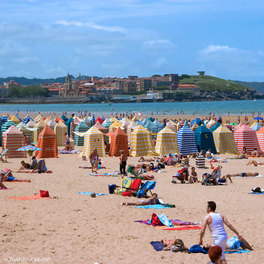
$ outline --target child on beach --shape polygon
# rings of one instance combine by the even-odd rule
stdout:
[[[127,156],[124,151],[125,150],[120,150],[121,156],[120,154],[119,160],[120,158],[120,172],[121,176],[126,176],[126,166],[128,157]]]

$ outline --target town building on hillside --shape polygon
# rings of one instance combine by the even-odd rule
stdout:
[[[179,84],[176,90],[176,91],[183,92],[187,93],[187,92],[193,95],[194,96],[200,96],[200,90],[199,86],[191,84]]]

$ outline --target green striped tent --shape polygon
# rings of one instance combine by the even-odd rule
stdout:
[[[84,122],[82,122],[84,121],[80,122],[78,126],[76,127],[75,132],[79,132],[83,133],[89,130],[89,129],[88,125]],[[76,134],[74,134],[74,142],[76,146],[83,146],[84,144],[84,137],[81,137]]]

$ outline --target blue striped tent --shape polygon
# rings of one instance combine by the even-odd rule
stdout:
[[[196,122],[200,127],[200,125],[204,123],[203,122],[200,118],[196,118],[191,122],[191,126],[193,126]]]
[[[0,141],[1,145],[2,147],[2,134],[13,125],[15,126],[16,124],[15,123],[11,121],[6,121],[8,122],[3,123],[1,127],[1,143]]]
[[[195,139],[197,147],[199,151],[203,150],[205,152],[209,150],[210,149],[212,153],[216,154],[217,153],[216,149],[212,132],[206,127],[206,126],[202,125],[200,127],[196,129],[194,133],[195,135]]]
[[[186,121],[184,125],[177,133],[177,139],[180,152],[181,153],[184,155],[187,155],[191,153],[195,153],[198,152],[196,145],[195,140],[194,132],[190,129]]]
[[[213,132],[221,125],[219,122],[216,122],[211,128],[210,126],[210,131]]]
[[[73,120],[73,118],[72,117],[68,119],[65,123],[65,124],[67,127],[67,131],[69,136],[71,136],[71,128]]]
[[[92,127],[93,125],[94,127],[95,123],[96,120],[94,115],[90,117],[89,120],[91,124]]]
[[[263,127],[257,122],[254,126],[250,127],[254,130],[257,131]]]
[[[31,120],[35,121],[29,116],[28,116],[26,117],[25,117],[23,121],[24,123],[25,124],[26,124]]]
[[[163,124],[160,123],[158,119],[155,119],[153,123],[158,127],[158,132],[159,132],[164,128]]]
[[[156,124],[155,124],[150,120],[148,120],[146,124],[143,126],[146,128],[151,132],[154,133],[158,133],[158,128]]]
[[[82,122],[84,121],[80,122],[78,126],[76,127],[75,132],[78,132],[83,133],[89,130],[89,129],[88,125],[84,122]],[[74,141],[76,146],[83,146],[84,144],[84,137],[79,136],[76,134],[74,134]]]

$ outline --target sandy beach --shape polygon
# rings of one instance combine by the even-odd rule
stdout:
[[[233,183],[226,186],[203,186],[199,184],[171,184],[171,178],[178,168],[168,167],[161,173],[153,173],[157,181],[155,190],[164,202],[175,204],[175,208],[159,210],[143,209],[121,206],[121,202],[136,201],[138,198],[130,198],[119,195],[108,195],[95,198],[85,195],[79,195],[78,192],[89,191],[103,193],[108,193],[108,184],[120,184],[121,177],[96,177],[87,175],[91,170],[78,168],[82,165],[87,165],[88,161],[82,161],[78,155],[59,155],[59,159],[46,159],[47,167],[54,172],[50,174],[42,174],[14,173],[14,177],[31,179],[31,183],[17,183],[7,182],[6,186],[13,189],[0,192],[2,202],[1,221],[1,263],[11,263],[16,261],[20,263],[34,263],[34,258],[38,258],[39,263],[51,263],[55,264],[68,263],[93,263],[97,262],[101,264],[116,263],[207,263],[208,255],[165,252],[157,252],[151,247],[150,241],[154,240],[181,238],[187,247],[198,243],[200,230],[172,231],[160,230],[134,221],[150,219],[153,212],[158,214],[165,213],[170,218],[193,222],[202,221],[206,213],[206,205],[208,200],[214,200],[218,205],[217,211],[225,215],[254,248],[252,253],[226,255],[229,263],[259,263],[264,256],[262,229],[263,215],[263,196],[247,194],[252,188],[258,186],[264,187],[264,178],[234,178]],[[222,174],[249,171],[258,172],[264,176],[264,167],[246,166],[247,160],[230,160],[223,164]],[[38,193],[40,189],[49,191],[50,195],[58,196],[58,199],[46,199],[30,201],[23,201],[7,199],[11,196],[23,196]],[[100,172],[112,172],[119,169],[118,158],[103,157],[103,164],[108,168]],[[1,169],[8,168],[15,170],[19,167],[20,159],[9,159],[9,163],[5,164],[1,163]],[[204,243],[212,243],[211,237],[207,229]],[[212,171],[209,169],[196,169],[201,179],[202,173]],[[136,163],[138,158],[129,158],[128,163]],[[229,237],[233,236],[232,232],[227,229]],[[189,163],[195,164],[193,158]]]

